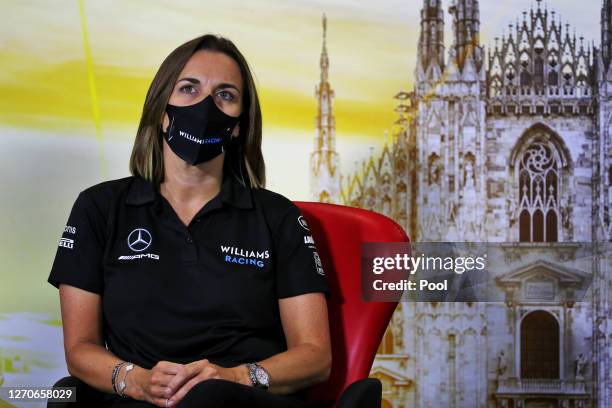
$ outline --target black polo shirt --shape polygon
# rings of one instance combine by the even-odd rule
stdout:
[[[48,282],[57,287],[64,283],[101,295],[104,319],[104,338],[107,348],[119,357],[149,369],[161,360],[185,363],[205,358],[224,367],[264,359],[287,349],[279,314],[278,299],[313,292],[329,292],[312,237],[298,208],[287,198],[267,190],[244,187],[231,176],[226,176],[222,184],[220,193],[202,208],[188,226],[184,225],[154,184],[136,176],[101,183],[80,193],[73,207],[59,244]]]

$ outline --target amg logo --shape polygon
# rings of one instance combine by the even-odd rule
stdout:
[[[69,249],[73,249],[74,245],[74,240],[66,238],[60,238],[58,246],[60,247],[64,247]]]
[[[118,260],[132,260],[137,259],[148,258],[156,260],[159,260],[159,255],[148,253],[146,254],[140,254],[124,256],[120,256],[119,255]]]

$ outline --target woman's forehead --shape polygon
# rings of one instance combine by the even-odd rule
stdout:
[[[225,82],[232,83],[241,88],[242,84],[242,78],[239,66],[235,60],[223,53],[205,50],[200,50],[192,55],[179,75],[179,80],[184,77],[191,77],[199,79],[202,82]]]

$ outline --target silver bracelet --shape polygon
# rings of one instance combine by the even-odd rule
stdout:
[[[128,375],[130,371],[134,368],[134,364],[130,363],[126,366],[125,374],[122,381],[120,381],[118,385],[119,391],[119,395],[124,398],[128,398],[127,397],[124,393],[127,386],[126,381]]]
[[[122,361],[114,366],[112,373],[111,380],[112,387],[115,393],[119,393],[118,392],[116,385],[117,374],[118,374],[122,366],[128,364],[128,362]]]

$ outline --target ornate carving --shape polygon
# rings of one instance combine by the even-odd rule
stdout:
[[[574,98],[581,96],[592,96],[593,90],[590,75],[594,68],[591,57],[593,50],[580,39],[579,43],[572,34],[568,26],[564,27],[555,17],[555,12],[541,8],[538,1],[538,7],[529,14],[524,13],[522,21],[509,25],[508,35],[502,36],[501,43],[497,40],[493,49],[489,54],[488,75],[490,86],[487,92],[490,98],[496,99],[509,96],[520,97],[525,96],[527,109],[523,106],[516,112],[507,113],[526,114],[562,113],[563,106],[548,103],[548,100]],[[503,113],[500,99],[499,112],[493,107],[492,113]],[[577,110],[572,107],[571,114],[580,109],[576,103]]]

